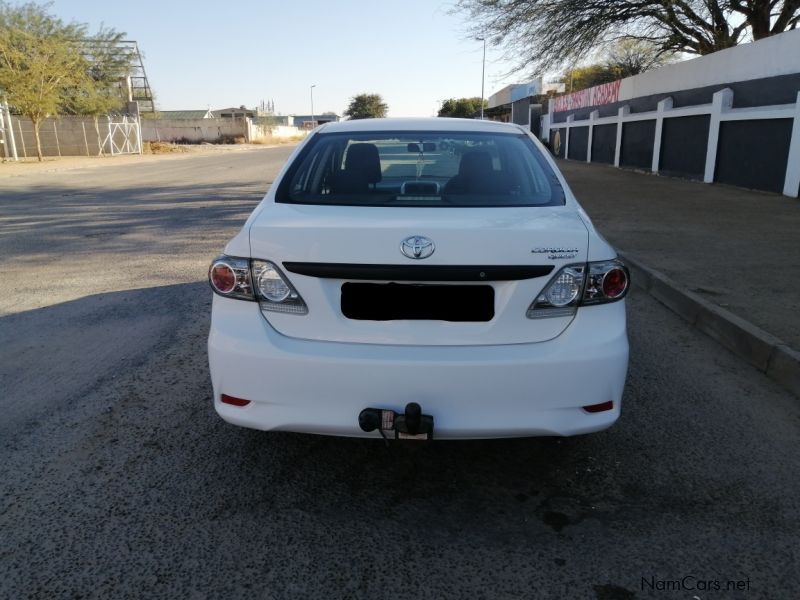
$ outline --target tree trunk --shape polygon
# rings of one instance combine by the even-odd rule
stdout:
[[[96,114],[93,118],[95,130],[96,131],[98,146],[98,156],[104,156],[103,145],[99,128],[99,118]]]
[[[41,122],[37,119],[32,119],[36,144],[38,160],[41,162],[43,161],[43,157],[40,139],[40,126]]]
[[[770,18],[770,4],[767,0],[762,0],[755,3],[747,19],[748,23],[751,28],[753,39],[758,40],[762,39],[771,35]]]

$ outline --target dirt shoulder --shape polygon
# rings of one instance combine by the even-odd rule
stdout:
[[[241,144],[198,144],[199,145],[178,145],[179,150],[175,152],[154,154],[108,156],[98,157],[67,156],[63,157],[47,157],[42,163],[35,159],[22,159],[17,162],[0,162],[0,180],[25,175],[40,173],[48,173],[78,169],[93,168],[175,160],[179,160],[200,154],[205,155],[223,154],[247,152],[277,147],[277,145]]]

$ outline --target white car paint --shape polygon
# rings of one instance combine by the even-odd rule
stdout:
[[[380,437],[378,432],[365,433],[358,426],[358,413],[372,406],[401,413],[408,402],[416,402],[435,419],[435,439],[451,439],[547,435],[573,435],[606,429],[618,419],[628,360],[625,301],[579,307],[574,315],[541,319],[526,318],[526,309],[563,265],[612,260],[617,254],[596,230],[572,194],[552,158],[535,138],[527,134],[555,173],[565,193],[564,206],[467,208],[324,206],[275,202],[275,193],[288,168],[314,136],[328,132],[407,131],[485,131],[517,134],[523,130],[515,125],[454,119],[380,119],[329,124],[319,128],[293,153],[264,199],[225,249],[225,255],[271,261],[280,266],[285,262],[396,264],[413,263],[398,251],[402,238],[420,234],[436,241],[436,252],[424,263],[439,266],[553,264],[552,275],[531,279],[489,282],[495,291],[495,316],[487,322],[353,320],[344,317],[339,307],[340,289],[345,280],[320,278],[283,271],[308,306],[308,315],[260,311],[258,303],[214,295],[208,348],[215,407],[222,418],[234,424],[264,430],[280,430],[349,436]],[[534,247],[576,247],[576,255],[548,260],[531,252]],[[590,414],[583,407],[613,401],[611,409]],[[221,402],[222,394],[250,401],[245,407]]]

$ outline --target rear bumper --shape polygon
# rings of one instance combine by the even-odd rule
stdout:
[[[484,346],[403,346],[321,342],[289,338],[275,331],[262,317],[256,304],[214,296],[208,348],[215,407],[221,417],[232,424],[263,430],[278,430],[346,436],[379,437],[377,432],[366,434],[358,427],[357,414],[365,407],[385,408],[401,412],[409,401],[420,403],[424,412],[435,417],[435,439],[517,437],[544,435],[572,436],[606,429],[618,419],[629,357],[624,302],[580,309],[573,323],[558,338],[542,343]],[[613,410],[589,414],[580,407],[613,400]],[[242,408],[219,401],[222,394],[253,401]]]

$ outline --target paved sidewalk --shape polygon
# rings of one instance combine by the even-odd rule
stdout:
[[[698,321],[698,312],[714,313],[713,319],[732,322],[735,328],[727,332],[716,325],[708,326],[710,335],[718,338],[736,334],[736,330],[763,330],[762,340],[746,336],[723,345],[745,346],[732,349],[767,372],[770,350],[761,343],[777,347],[800,350],[800,201],[783,196],[658,176],[573,161],[560,160],[559,164],[571,187],[600,230],[619,251],[646,268],[640,274],[649,288],[652,278],[647,269],[657,271],[658,289],[673,288],[681,294],[672,302],[659,298],[690,321]]]

